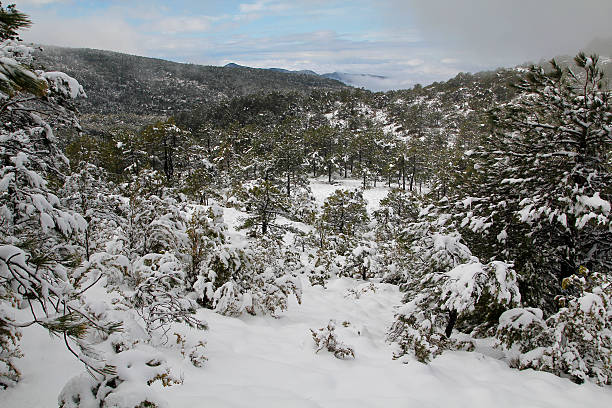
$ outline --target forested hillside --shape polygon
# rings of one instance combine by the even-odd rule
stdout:
[[[457,76],[449,81],[384,94],[349,88],[311,76],[227,68],[196,67],[88,50],[34,52],[17,40],[18,30],[31,23],[13,7],[0,8],[0,97],[0,161],[0,388],[0,406],[53,405],[47,394],[56,395],[59,407],[187,407],[210,402],[214,406],[348,406],[450,405],[457,394],[470,406],[485,407],[500,399],[511,405],[609,405],[612,380],[612,115],[610,95],[598,56],[577,55],[572,66],[532,66]],[[36,69],[54,60],[69,73]],[[40,358],[48,343],[50,361]]]
[[[88,98],[77,103],[83,113],[111,114],[124,113],[142,115],[170,115],[176,111],[225,99],[265,91],[308,91],[314,89],[339,89],[346,86],[337,81],[310,75],[285,73],[242,67],[220,67],[185,64],[106,51],[90,49],[79,49],[44,46],[42,52],[36,52],[36,64],[49,71],[62,71],[76,78],[88,91]]]

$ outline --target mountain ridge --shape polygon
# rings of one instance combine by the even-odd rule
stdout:
[[[284,91],[309,92],[316,89],[323,90],[335,90],[347,88],[342,82],[317,76],[279,72],[241,67],[226,69],[222,67],[180,63],[155,58],[138,56],[109,51],[86,48],[71,48],[52,46],[44,46],[44,51],[35,52],[35,68],[62,71],[75,78],[83,85],[88,95],[87,99],[79,102],[79,109],[85,114],[110,114],[123,113],[141,115],[171,115],[174,111],[230,98],[263,92]]]
[[[294,74],[311,75],[336,80],[350,86],[361,87],[363,81],[358,81],[371,79],[384,80],[388,78],[387,76],[363,73],[351,73],[335,71],[334,72],[321,74],[311,70],[290,70],[282,68],[254,68],[230,62],[222,67],[225,68],[239,68],[260,69],[283,73]]]

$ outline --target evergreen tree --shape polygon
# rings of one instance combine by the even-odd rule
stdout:
[[[0,266],[0,342],[2,346],[0,380],[2,386],[12,385],[20,376],[12,359],[19,356],[17,341],[21,335],[19,328],[37,324],[48,329],[51,334],[62,337],[70,351],[93,372],[107,375],[111,370],[104,361],[90,346],[87,336],[94,331],[106,336],[118,328],[116,324],[100,318],[88,310],[83,293],[87,288],[80,287],[84,278],[77,268],[81,254],[75,236],[86,230],[88,224],[83,217],[61,202],[59,189],[66,176],[67,160],[60,150],[53,129],[64,125],[71,126],[78,125],[70,99],[84,96],[83,89],[76,80],[61,72],[33,72],[24,65],[30,63],[30,50],[15,41],[17,30],[29,25],[29,19],[10,5],[6,10],[0,5],[0,58],[0,163]],[[17,321],[12,310],[17,307],[31,310],[31,321]]]
[[[479,257],[496,257],[513,260],[521,277],[524,296],[530,305],[554,309],[553,297],[558,293],[559,282],[577,271],[581,265],[599,273],[608,273],[612,265],[612,215],[610,211],[612,195],[610,156],[612,143],[612,114],[610,104],[610,92],[606,86],[597,56],[579,54],[575,59],[578,70],[562,69],[553,59],[550,73],[539,67],[532,67],[516,87],[519,93],[515,99],[493,113],[494,132],[470,155],[473,161],[457,201],[460,212],[459,223],[470,246]],[[548,292],[545,304],[541,303]]]

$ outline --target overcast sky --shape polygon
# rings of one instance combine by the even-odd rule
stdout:
[[[425,84],[438,80],[445,80],[462,71],[472,72],[547,58],[561,54],[574,54],[595,38],[612,38],[612,0],[285,0],[200,0],[159,1],[155,0],[15,0],[18,9],[30,15],[35,25],[21,36],[24,40],[44,44],[105,49],[184,62],[219,65],[231,62],[254,67],[277,67],[295,70],[310,69],[320,73],[331,72],[368,73],[389,77],[384,81],[377,81],[376,89],[405,88],[417,83]]]

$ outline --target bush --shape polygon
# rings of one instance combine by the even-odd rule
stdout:
[[[509,310],[501,315],[497,335],[500,347],[511,354],[511,365],[520,369],[530,368],[570,377],[574,382],[581,383],[589,379],[600,385],[608,385],[612,383],[612,284],[606,275],[590,272],[583,266],[578,274],[565,279],[563,283],[565,291],[572,290],[576,293],[558,297],[561,306],[558,312],[544,320],[542,310],[530,308]]]
[[[454,328],[459,329],[462,333],[477,336],[487,335],[496,324],[497,317],[507,308],[520,303],[520,297],[515,274],[510,265],[497,261],[485,265],[476,261],[469,263],[461,264],[446,272],[435,272],[427,274],[417,285],[414,296],[409,294],[405,305],[400,308],[388,335],[390,341],[397,343],[398,347],[395,358],[410,354],[422,362],[428,362],[445,350],[472,348],[470,337],[451,336]]]
[[[316,331],[311,329],[312,336],[316,346],[316,353],[324,349],[331,353],[333,353],[336,358],[341,359],[354,359],[355,357],[354,351],[352,347],[346,345],[339,340],[335,332],[335,322],[331,319],[327,326]]]

